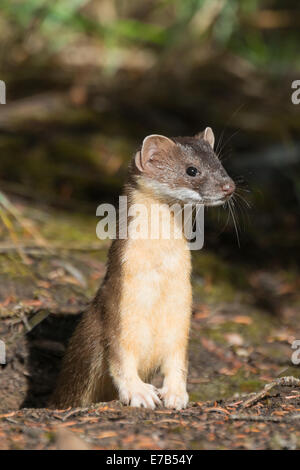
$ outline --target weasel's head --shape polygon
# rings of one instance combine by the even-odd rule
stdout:
[[[225,203],[232,195],[235,189],[235,184],[226,172],[214,151],[214,135],[212,129],[207,127],[205,131],[193,137],[184,137],[170,138],[159,135],[149,135],[144,139],[141,150],[135,156],[134,165],[137,178],[140,185],[151,190],[154,194],[167,202],[174,201],[179,201],[184,203],[201,204],[208,206],[216,206]]]

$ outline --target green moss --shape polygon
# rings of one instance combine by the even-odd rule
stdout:
[[[177,426],[169,428],[168,432],[176,434],[180,434],[185,432],[185,431],[184,427],[180,426]]]
[[[33,277],[32,270],[31,272],[30,267],[21,262],[21,259],[17,252],[11,252],[13,253],[1,254],[0,257],[0,270],[1,274],[7,275],[11,279],[18,279],[19,282],[21,277]]]
[[[61,213],[49,217],[46,222],[41,228],[41,232],[46,239],[56,242],[78,242],[84,244],[97,242],[96,231],[97,220],[96,216],[94,217]]]
[[[216,302],[221,301],[229,302],[234,300],[238,294],[242,296],[248,287],[246,273],[243,269],[228,263],[212,253],[202,251],[193,254],[194,293],[195,297],[210,302]]]
[[[296,378],[300,379],[300,365],[298,366],[290,366],[284,369],[279,375],[279,377],[290,376],[292,376]]]
[[[251,311],[251,323],[247,324],[242,324],[230,320],[218,324],[205,327],[200,331],[204,336],[221,345],[229,345],[226,336],[229,333],[238,333],[244,340],[245,345],[260,346],[265,343],[271,331],[279,325],[279,321],[272,316],[264,312],[255,311]],[[276,357],[281,357],[281,353],[279,351]],[[193,339],[193,342],[199,344],[198,340]],[[275,349],[273,354],[276,354]]]
[[[227,399],[237,393],[250,393],[258,390],[263,387],[263,382],[257,379],[257,376],[249,374],[246,370],[240,369],[234,376],[217,376],[211,379],[209,383],[202,384],[190,394],[190,401],[212,401],[223,399]]]
[[[189,449],[194,450],[204,450],[205,448],[206,441],[204,439],[202,440],[194,440],[189,443]]]
[[[55,432],[47,431],[49,432],[45,432],[44,435],[46,440],[50,442],[48,443],[54,443],[56,439],[56,435]]]
[[[209,339],[216,343],[220,344],[221,345],[228,345],[228,343],[224,335],[226,332],[222,329],[223,325],[216,325],[218,326],[214,326],[207,328],[203,328],[202,333],[204,337]],[[197,340],[197,348],[199,343]]]

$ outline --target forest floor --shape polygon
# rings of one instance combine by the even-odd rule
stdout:
[[[188,408],[180,412],[159,408],[154,411],[123,406],[118,402],[98,403],[84,409],[51,410],[46,408],[47,400],[53,388],[68,339],[77,322],[104,275],[108,243],[97,241],[95,236],[96,218],[76,216],[43,208],[38,209],[23,205],[22,212],[29,215],[47,241],[47,247],[36,246],[31,239],[21,241],[28,260],[24,263],[10,242],[3,240],[0,247],[0,339],[6,343],[6,364],[0,367],[0,449],[55,449],[60,448],[123,449],[300,449],[300,368],[292,362],[292,342],[300,337],[298,315],[300,303],[299,294],[299,278],[296,273],[259,268],[245,269],[218,257],[206,249],[194,255],[194,269],[193,280],[195,297],[189,349],[190,359],[188,382],[190,401]],[[288,376],[294,379],[281,379]]]

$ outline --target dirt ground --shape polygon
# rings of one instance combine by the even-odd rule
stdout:
[[[299,308],[299,276],[279,270],[255,269],[240,270],[239,266],[215,256],[212,251],[206,250],[194,255],[194,270],[193,279],[195,299],[189,349],[190,363],[188,382],[190,401],[188,408],[180,412],[163,409],[153,411],[122,406],[119,402],[99,403],[85,409],[50,410],[46,408],[48,396],[53,389],[66,344],[80,316],[104,275],[107,243],[95,242],[95,220],[86,218],[80,221],[49,212],[46,219],[42,210],[35,212],[36,223],[50,245],[46,249],[25,242],[27,263],[21,262],[18,254],[10,244],[0,255],[0,339],[6,343],[6,364],[0,367],[0,449],[47,449],[70,448],[113,449],[300,449],[300,368],[291,361],[293,340],[300,339],[300,328],[297,319]],[[254,393],[264,390],[264,386],[286,376],[295,378],[280,381],[260,395]]]

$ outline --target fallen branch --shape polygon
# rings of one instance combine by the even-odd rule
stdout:
[[[280,385],[283,386],[300,387],[300,379],[298,379],[292,376],[285,376],[287,377],[282,377],[277,379],[270,383],[266,384],[263,390],[255,394],[251,397],[246,400],[241,406],[241,408],[246,408],[252,405],[268,395],[271,389],[272,389],[276,386]]]

